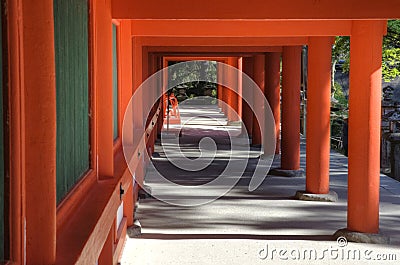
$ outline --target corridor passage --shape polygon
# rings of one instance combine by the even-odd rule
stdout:
[[[152,198],[140,199],[135,217],[142,226],[141,235],[135,238],[127,237],[120,264],[265,264],[273,259],[274,264],[320,264],[322,260],[331,264],[378,264],[367,259],[352,259],[330,256],[324,250],[371,251],[371,255],[386,254],[395,254],[398,262],[400,258],[400,229],[398,222],[400,215],[400,183],[382,175],[380,193],[381,199],[380,212],[380,222],[381,232],[391,236],[392,246],[351,243],[341,248],[331,235],[340,227],[346,227],[347,187],[347,158],[337,152],[331,151],[330,188],[339,194],[338,202],[314,202],[295,200],[293,196],[297,190],[305,190],[305,177],[288,178],[268,175],[260,187],[253,192],[248,191],[249,181],[259,156],[259,148],[252,147],[245,172],[235,187],[222,197],[200,206],[182,206],[190,198],[212,198],[224,189],[218,185],[185,191],[178,186],[162,183],[156,173],[158,169],[168,180],[180,185],[202,185],[217,178],[227,165],[229,159],[237,160],[246,159],[242,153],[230,153],[230,141],[244,141],[240,133],[240,123],[227,124],[227,120],[216,105],[206,105],[194,100],[191,104],[180,104],[180,111],[182,122],[182,129],[179,146],[170,144],[171,134],[179,129],[179,125],[171,125],[165,150],[158,141],[152,160],[153,165],[148,168],[145,183],[152,188]],[[203,137],[210,137],[216,141],[218,151],[211,164],[204,169],[197,171],[186,171],[178,168],[169,162],[165,152],[176,154],[180,151],[192,160],[200,155],[199,142]],[[305,143],[302,139],[301,148],[301,167],[305,169]],[[282,249],[295,252],[286,260],[276,252]],[[303,256],[304,251],[315,251],[316,257]],[[276,156],[273,166],[279,167],[280,157]],[[160,198],[169,200],[164,202]]]

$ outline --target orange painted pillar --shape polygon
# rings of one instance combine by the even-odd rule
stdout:
[[[151,123],[152,122],[148,119],[151,119],[155,108],[153,104],[153,98],[155,97],[156,89],[156,80],[151,80],[151,89],[149,89],[146,93],[145,98],[142,99],[147,103],[146,111],[148,108],[149,112],[150,113],[142,113],[145,115],[149,115],[143,118],[146,120],[146,129]],[[146,134],[147,139],[146,146],[146,151],[148,152],[148,156],[145,156],[145,162],[146,167],[150,162],[150,158],[153,152],[154,147],[153,142],[153,132],[151,132]],[[145,75],[146,77],[144,78],[147,78],[154,73],[154,67],[155,63],[154,58],[156,57],[152,54],[148,54],[148,68]]]
[[[253,112],[248,102],[247,102],[243,100],[242,105],[242,120],[247,131],[247,135],[251,138],[252,138],[253,128]],[[253,78],[253,57],[243,57],[243,73],[249,76],[249,78]],[[246,98],[252,98],[253,96],[252,92],[252,88],[250,87],[243,86],[242,88],[243,94]],[[245,78],[242,78],[242,82],[243,80]]]
[[[161,57],[162,65],[162,69],[164,69],[162,73],[162,88],[161,88],[163,97],[162,98],[161,97],[162,107],[163,107],[162,110],[160,117],[161,122],[161,126],[160,135],[164,125],[165,126],[167,125],[165,124],[164,123],[164,113],[166,113],[167,106],[164,101],[164,96],[166,96],[167,89],[168,85],[168,70],[166,69],[168,66],[168,62],[165,57]]]
[[[135,132],[133,136],[135,144],[139,142],[143,136],[144,131],[143,130],[145,121],[143,115],[143,107],[145,103],[143,100],[144,94],[143,90],[138,90],[143,81],[146,76],[147,62],[146,61],[147,57],[145,53],[143,53],[143,48],[140,37],[133,37],[133,91],[136,100],[132,106],[134,109],[133,125],[135,130]],[[139,185],[143,186],[144,170],[144,156],[142,155],[138,158],[139,162],[137,168],[135,172],[135,179]],[[134,27],[132,23],[132,28]]]
[[[158,85],[159,80],[155,80],[154,83],[153,93],[152,96],[154,103],[153,109],[155,113],[157,112],[158,104],[157,97],[159,94],[159,83]],[[157,121],[154,121],[156,122],[152,125],[154,126],[152,132],[151,141],[152,153],[154,152],[155,140],[156,142],[157,136]],[[155,74],[158,70],[158,60],[156,55],[153,55],[152,57],[153,59],[151,71],[151,75]]]
[[[332,37],[310,37],[308,48],[308,77],[307,100],[307,117],[306,158],[306,191],[310,193],[321,194],[327,194],[329,191],[329,171],[330,149],[330,113],[331,79],[331,65]]]
[[[120,23],[121,41],[120,45],[121,49],[121,53],[120,60],[122,75],[121,82],[122,85],[121,90],[121,106],[120,129],[124,125],[122,124],[126,109],[127,108],[132,95],[132,47],[131,26],[131,22],[127,20],[121,20]],[[133,192],[133,186],[134,184],[132,180],[123,198],[124,204],[124,214],[127,218],[127,225],[129,226],[133,225],[133,213],[134,209]]]
[[[238,60],[237,69],[238,67],[237,78],[237,88],[238,86],[237,105],[238,103],[237,111],[239,118],[242,119],[243,115],[243,102],[242,98],[243,94],[243,83],[242,79],[243,63],[243,57],[239,57]]]
[[[224,86],[222,86],[221,89],[221,97],[222,105],[221,109],[223,113],[227,116],[227,92],[228,88]],[[225,78],[227,77],[222,77]]]
[[[281,168],[285,170],[298,170],[300,167],[300,97],[301,71],[301,58],[302,46],[286,46],[283,48],[282,63],[282,129],[281,136],[282,134],[281,149]]]
[[[254,76],[254,80],[257,85],[264,95],[265,87],[265,54],[254,55],[254,70],[253,72]],[[261,129],[261,125],[264,124],[264,121],[258,121],[255,115],[253,115],[253,125],[252,144],[259,145],[262,143]],[[253,108],[259,112],[260,114],[263,113],[263,104],[264,102],[262,98],[255,96],[254,99],[254,104]],[[260,117],[263,118],[265,117]]]
[[[349,122],[349,135],[348,204],[347,227],[349,230],[368,233],[378,233],[379,227],[379,196],[380,174],[380,138],[381,92],[381,73],[382,41],[384,25],[383,21],[354,21],[352,28],[350,55],[351,64],[350,77]]]
[[[234,57],[231,65],[236,69],[234,70],[236,71],[232,72],[231,79],[233,83],[234,91],[233,90],[229,91],[232,93],[230,94],[231,100],[231,107],[234,111],[232,114],[232,119],[235,121],[239,120],[241,110],[240,112],[239,107],[239,97],[238,93],[239,91],[238,78],[237,71],[239,62],[239,58],[235,57]]]
[[[120,23],[121,41],[120,45],[121,49],[121,62],[122,74],[123,78],[121,78],[121,82],[122,86],[121,91],[121,102],[120,106],[121,106],[120,125],[121,129],[123,124],[122,124],[126,109],[128,105],[132,95],[132,47],[131,26],[131,22],[127,20],[121,20]]]
[[[160,134],[161,136],[161,132],[163,124],[163,114],[162,107],[163,109],[162,102],[163,102],[162,97],[157,99],[161,102],[161,109],[160,114],[157,121],[156,140]],[[158,79],[157,90],[157,94],[158,96],[162,96],[163,82],[161,78]],[[157,71],[160,71],[163,67],[163,61],[160,55],[157,55]]]
[[[238,58],[236,57],[229,57],[228,60],[228,64],[234,68],[229,68],[228,72],[226,75],[227,80],[227,84],[229,84],[229,88],[225,89],[227,104],[228,104],[230,108],[229,109],[228,108],[226,113],[228,118],[228,121],[234,121],[238,120],[239,116],[238,94],[233,90],[237,91],[238,85],[238,76],[236,75],[236,71],[233,69],[237,69],[238,63]]]
[[[23,111],[23,96],[25,93],[22,88],[24,87],[23,81],[23,62],[21,59],[23,52],[20,33],[24,25],[21,25],[21,0],[16,1],[8,1],[6,7],[8,26],[7,24],[9,49],[8,54],[9,66],[9,108],[9,137],[8,135],[10,154],[9,152],[10,184],[9,220],[13,225],[8,228],[10,234],[9,243],[9,259],[16,264],[26,264],[26,257],[25,249],[20,246],[26,246],[25,227],[26,212],[25,201],[25,197],[20,195],[25,191],[23,175],[25,175],[24,168],[23,148],[24,144],[23,138],[24,134],[21,121],[24,115]]]
[[[114,231],[114,226],[113,224],[109,232],[106,240],[99,256],[98,261],[98,265],[106,265],[113,264],[113,259]]]
[[[53,15],[53,0],[48,0],[42,1],[24,1],[23,6],[21,20],[22,25],[20,29],[23,52],[20,54],[22,63],[22,74],[24,107],[23,117],[24,129],[23,127],[24,158],[25,194],[19,195],[25,197],[26,207],[25,233],[26,239],[26,264],[55,264],[56,248],[56,104],[55,61]]]
[[[96,99],[96,107],[97,111],[96,115],[101,118],[96,119],[97,145],[98,154],[97,158],[98,178],[103,179],[113,178],[114,170],[114,156],[113,125],[113,100],[112,83],[112,53],[107,51],[112,51],[112,19],[109,4],[103,2],[93,1],[93,10],[96,19],[93,19],[92,27],[93,33],[93,41],[94,45],[93,50],[93,78],[94,92]]]
[[[124,196],[123,197],[124,206],[123,209],[123,214],[127,219],[127,225],[128,227],[132,225],[133,225],[134,219],[133,221],[134,207],[134,200],[133,187],[134,183],[132,182],[129,186]]]
[[[223,86],[219,84],[222,83],[223,74],[223,70],[217,64],[217,92],[218,106],[222,111],[223,105],[222,103],[223,99],[223,95],[224,91],[223,90]]]
[[[229,89],[225,86],[221,86],[221,97],[222,105],[221,109],[223,113],[227,116],[228,116],[227,110],[228,98]],[[224,68],[220,70],[220,75],[221,81],[225,84],[226,84],[228,76],[228,71],[226,67],[224,67]],[[227,60],[223,63],[228,64],[228,60]]]
[[[275,129],[276,143],[275,154],[280,154],[280,118],[281,114],[280,107],[281,107],[280,102],[280,69],[281,53],[266,53],[266,67],[265,74],[266,72],[265,83],[265,95],[267,100],[269,104],[274,117],[275,123]]]

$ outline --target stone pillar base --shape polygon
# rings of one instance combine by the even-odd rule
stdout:
[[[171,131],[166,132],[168,131],[163,131],[161,135],[161,138],[159,139],[172,139],[177,138],[180,134],[182,132],[174,130],[169,130]]]
[[[141,231],[141,225],[139,221],[137,220],[135,220],[133,225],[127,228],[127,234],[130,238],[134,238],[138,237],[142,234]]]
[[[309,193],[306,191],[297,191],[295,195],[295,199],[309,201],[314,201],[331,202],[335,202],[338,200],[338,196],[336,192],[332,191],[326,194],[317,194]]]
[[[232,120],[234,121],[229,121],[227,122],[227,126],[241,126],[242,125],[242,121],[238,120],[239,121]]]
[[[279,168],[273,168],[269,171],[268,175],[280,176],[285,177],[303,177],[305,176],[305,172],[303,169],[295,170],[287,170]]]
[[[146,185],[143,185],[145,186],[138,191],[138,195],[139,199],[141,199],[152,198],[152,194],[151,196],[152,191],[151,187]]]
[[[387,236],[380,234],[373,234],[357,232],[348,230],[349,229],[343,228],[345,229],[340,229],[333,234],[334,238],[337,239],[341,237],[345,237],[347,241],[352,242],[362,243],[381,244],[390,244],[390,238]]]

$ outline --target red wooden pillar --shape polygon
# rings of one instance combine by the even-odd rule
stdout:
[[[153,101],[155,101],[154,111],[157,112],[158,105],[158,101],[157,99],[159,95],[159,80],[155,80],[154,85],[153,97]],[[157,136],[157,122],[156,120],[152,133],[152,139],[151,143],[152,147],[152,152],[154,152],[155,140],[156,142]],[[158,69],[158,60],[156,55],[153,55],[153,63],[151,75],[157,73]]]
[[[221,86],[221,96],[222,106],[221,108],[223,113],[228,117],[228,110],[227,106],[228,104],[228,100],[229,88],[225,86]],[[220,75],[221,81],[225,84],[226,84],[228,76],[228,69],[229,68],[225,67],[224,68],[220,70]],[[227,59],[225,63],[227,64],[229,63]]]
[[[302,46],[287,46],[283,48],[282,65],[282,120],[281,163],[281,168],[285,170],[298,170],[300,167],[300,102],[301,65],[301,58]]]
[[[113,100],[112,85],[112,59],[112,53],[107,51],[112,51],[112,20],[110,8],[108,4],[103,2],[94,1],[92,7],[94,16],[92,17],[93,43],[93,77],[94,95],[96,98],[97,119],[96,120],[97,159],[98,179],[107,179],[112,177],[114,173],[114,152],[113,129]]]
[[[243,100],[242,105],[242,120],[244,124],[247,131],[248,136],[252,139],[253,127],[253,113],[251,108],[247,102]],[[253,78],[253,57],[243,57],[243,73],[247,75],[251,78]],[[252,89],[248,87],[242,86],[243,96],[247,98],[253,98]],[[243,82],[244,78],[242,78]]]
[[[9,259],[17,264],[26,264],[26,255],[25,251],[21,246],[26,246],[25,229],[26,210],[25,203],[25,196],[21,196],[25,191],[23,175],[24,176],[23,166],[24,160],[23,156],[24,152],[22,147],[24,146],[22,126],[22,117],[24,117],[23,108],[23,96],[25,93],[23,90],[24,85],[22,81],[24,77],[23,74],[23,61],[21,60],[23,43],[20,42],[21,38],[20,33],[22,29],[21,20],[21,10],[20,8],[22,0],[16,1],[9,1],[6,8],[8,23],[8,43],[9,49],[8,53],[9,65],[9,113],[9,128],[10,132],[8,137],[10,153],[9,152],[10,184],[9,220],[13,225],[9,227],[10,238],[9,236],[10,255]]]
[[[227,74],[226,73],[227,82],[225,83],[229,84],[229,88],[226,88],[225,92],[226,94],[227,105],[229,106],[226,113],[228,118],[228,121],[237,121],[239,117],[239,110],[238,97],[239,97],[237,93],[238,83],[238,78],[236,70],[238,65],[238,58],[236,57],[229,57],[228,60],[228,64],[233,68],[229,68]]]
[[[140,37],[132,37],[132,54],[133,58],[132,63],[132,69],[133,71],[132,76],[133,84],[132,91],[134,95],[133,99],[134,99],[132,106],[129,106],[132,108],[133,116],[132,127],[133,127],[131,139],[132,139],[132,143],[139,144],[145,144],[142,142],[144,124],[143,109],[143,91],[139,90],[138,89],[142,83],[145,73],[144,69],[147,68],[143,65],[144,59],[143,52],[143,48]],[[141,186],[143,186],[144,176],[144,158],[143,151],[147,150],[141,150],[141,155],[136,158],[138,162],[134,174],[135,180],[133,184],[133,200],[132,205],[128,205],[132,208],[126,209],[130,212],[134,212],[133,208],[136,202],[138,197],[138,192]],[[134,27],[133,21],[131,27]]]
[[[350,50],[351,54],[349,116],[349,162],[348,185],[348,216],[347,225],[349,230],[367,233],[378,233],[379,227],[379,196],[380,174],[380,131],[381,87],[381,74],[382,40],[384,25],[383,21],[353,21]]]
[[[242,98],[243,94],[243,83],[242,79],[243,63],[243,57],[239,57],[238,59],[238,63],[237,68],[238,68],[237,75],[237,79],[238,97],[237,96],[238,104],[238,108],[237,112],[240,119],[242,120],[243,116],[243,102]]]
[[[332,37],[310,37],[308,49],[308,77],[307,100],[307,135],[306,142],[307,146],[306,151],[306,191],[310,193],[321,194],[327,194],[329,191],[329,170],[330,148],[330,103],[331,81],[331,61],[332,41]]]
[[[144,115],[150,115],[143,118],[147,119],[148,123],[148,119],[154,117],[152,116],[155,112],[156,108],[154,104],[154,100],[156,96],[156,92],[157,87],[156,80],[154,80],[154,78],[147,82],[151,82],[151,89],[148,90],[150,91],[146,91],[146,98],[142,99],[147,103],[147,108],[145,109],[150,109],[150,113],[144,113]],[[145,157],[146,167],[150,162],[150,158],[153,152],[154,148],[154,131],[151,131],[147,136],[146,135],[147,139],[146,147],[148,154],[149,155]],[[148,78],[157,71],[155,69],[156,65],[156,57],[152,54],[148,54],[148,69],[146,75],[145,73],[145,78]],[[146,125],[146,126],[150,125],[151,121]]]
[[[163,96],[162,98],[163,90],[163,80],[161,79],[157,85],[158,89],[159,100],[161,104],[161,108],[159,116],[157,123],[157,138],[160,134],[161,136],[161,132],[163,124],[163,101]],[[159,71],[163,69],[163,60],[161,56],[159,55],[157,55],[157,70]]]
[[[120,27],[121,41],[120,45],[121,49],[121,53],[120,60],[122,76],[121,81],[122,86],[121,89],[121,102],[120,129],[123,125],[123,119],[130,100],[132,95],[132,47],[131,26],[131,22],[127,20],[120,20]],[[124,204],[124,215],[127,219],[127,225],[129,226],[133,225],[133,213],[134,209],[133,192],[133,183],[132,180],[123,198]],[[122,140],[122,133],[120,136]]]
[[[255,82],[263,94],[265,90],[265,54],[254,55],[254,69],[253,73]],[[254,114],[253,119],[253,127],[252,144],[259,145],[262,143],[261,128],[262,124],[265,122],[261,120],[259,122]],[[255,96],[254,99],[254,106],[252,106],[254,110],[261,114],[263,113],[263,106],[264,102],[262,98]],[[261,119],[264,119],[263,115],[261,115]]]
[[[26,220],[24,220],[26,241],[26,264],[55,264],[56,248],[56,103],[55,70],[54,32],[53,21],[53,0],[47,0],[39,2],[23,1],[20,20],[22,24],[20,29],[22,46],[22,51],[20,54],[21,68],[22,95],[24,104],[22,122],[24,150],[23,166],[25,183]]]
[[[123,124],[122,124],[125,112],[131,98],[132,94],[132,47],[131,26],[131,22],[127,20],[120,20],[121,44],[120,42],[121,51],[120,62],[122,70],[122,76],[121,81],[122,85],[121,94],[121,102],[120,106],[121,106],[120,125],[121,129]]]
[[[223,70],[218,64],[217,67],[217,93],[218,105],[221,109],[222,111],[223,105],[222,100],[223,102],[223,96],[224,90],[222,85],[221,84],[223,80]]]
[[[267,100],[269,104],[275,120],[275,129],[276,143],[275,154],[280,154],[280,117],[281,113],[280,108],[280,69],[281,53],[266,53],[266,67],[265,74],[266,72],[265,83],[265,93]]]
[[[102,250],[99,256],[98,261],[98,265],[105,265],[112,264],[113,262],[113,253],[114,233],[114,225],[112,225],[105,242]]]
[[[134,142],[138,143],[140,142],[144,132],[143,130],[145,121],[143,115],[143,107],[146,102],[143,102],[144,92],[143,90],[138,90],[143,81],[146,76],[147,72],[147,54],[143,53],[143,48],[140,37],[133,37],[133,92],[135,99],[133,106],[132,104],[134,118],[133,116],[133,120],[134,134],[133,136]],[[144,156],[140,155],[137,159],[139,160],[135,173],[135,179],[141,187],[143,185],[144,171]],[[132,29],[134,26],[132,23]]]

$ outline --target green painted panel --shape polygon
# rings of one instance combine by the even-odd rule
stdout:
[[[56,64],[56,80],[57,120],[57,201],[60,202],[74,185],[84,174],[88,170],[90,165],[89,118],[89,81],[88,58],[88,4],[87,0],[54,0],[54,7],[55,42]]]
[[[3,79],[2,46],[2,34],[0,34],[0,261],[4,259],[4,223],[5,219],[4,212],[4,206],[5,202],[4,193],[4,180],[5,182],[4,175],[4,136],[3,138],[4,133],[3,114]],[[0,12],[0,30],[2,27],[2,12]]]
[[[117,26],[113,24],[112,27],[112,32],[113,60],[113,134],[114,140],[118,138],[118,72],[117,41]]]

